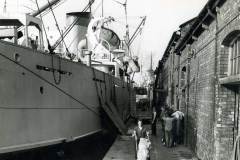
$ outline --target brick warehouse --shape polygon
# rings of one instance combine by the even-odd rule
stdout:
[[[240,130],[239,123],[240,87],[240,0],[209,0],[201,11],[198,16],[181,25],[178,31],[174,32],[155,72],[157,75],[155,86],[155,94],[161,106],[166,103],[171,106],[181,110],[185,113],[185,142],[201,160],[229,160],[233,149],[233,145]]]

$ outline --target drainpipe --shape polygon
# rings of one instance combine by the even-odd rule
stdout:
[[[188,145],[187,140],[188,142],[187,136],[188,138],[188,125],[189,117],[188,119],[189,113],[188,114],[189,104],[189,95],[190,79],[190,66],[191,56],[190,51],[191,51],[190,47],[191,48],[189,44],[188,46],[188,50],[186,70],[187,77],[186,78],[187,83],[186,84],[186,114],[185,118],[186,117],[185,129],[186,133],[185,131],[186,135],[185,142],[186,147]]]
[[[173,54],[170,50],[170,57],[171,57],[170,61],[171,59],[170,64],[170,74],[171,72],[170,77],[170,107],[172,108],[173,103],[172,103],[174,99],[173,94],[173,90],[174,92],[173,87]]]
[[[171,84],[172,88],[172,101],[174,105],[174,109],[176,109],[175,98],[175,86],[174,83],[175,85],[174,81],[175,83],[174,78],[175,69],[174,71],[175,65],[174,66],[175,62],[175,55],[173,51],[172,54],[172,86]]]
[[[170,57],[169,55],[170,59],[168,63],[168,83],[167,87],[168,87],[167,103],[170,108],[171,106],[171,54]]]
[[[219,103],[216,100],[216,89],[218,84],[217,69],[218,69],[217,67],[218,51],[218,33],[219,27],[218,22],[217,15],[215,15],[208,7],[208,14],[215,19],[216,23],[215,30],[215,45],[214,62],[214,75],[212,85],[213,83],[213,108],[212,113],[213,111],[212,116],[212,134],[214,137],[214,126],[216,121],[215,119],[216,107],[216,103]],[[213,151],[213,153],[216,153],[215,142],[212,143],[213,147],[212,145]],[[216,137],[212,138],[215,139],[215,138]],[[218,10],[217,13],[218,15]],[[217,11],[217,8],[216,9]]]
[[[172,46],[171,51],[171,85],[170,83],[171,87],[170,85],[171,89],[171,96],[170,94],[171,98],[171,107],[174,103],[174,108],[172,109],[176,109],[175,98],[175,94],[174,79],[174,71],[175,73],[174,68],[175,64],[174,66],[175,62],[175,55],[173,51],[174,49]]]
[[[176,54],[177,56],[177,83],[178,87],[176,91],[177,93],[177,109],[179,110],[180,109],[179,105],[180,106],[179,102],[180,88],[180,56]]]

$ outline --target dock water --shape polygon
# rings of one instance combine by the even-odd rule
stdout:
[[[161,130],[160,125],[157,125],[157,136],[151,136],[151,140],[152,146],[150,153],[150,156],[151,160],[194,160],[196,159],[189,149],[183,145],[177,145],[176,147],[168,148],[164,146],[161,142]],[[123,136],[119,135],[116,139],[113,144],[109,150],[106,154],[103,160],[134,160],[135,158],[135,149],[134,145],[135,143],[134,139],[130,136]],[[145,125],[146,129],[150,129],[150,125]]]

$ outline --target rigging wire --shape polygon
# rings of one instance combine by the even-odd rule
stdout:
[[[102,5],[101,7],[102,11],[102,17],[104,17],[104,0],[101,0],[102,2],[101,1]]]
[[[131,38],[128,44],[130,46],[136,38],[138,35],[139,33],[140,35],[142,31],[140,30],[139,29],[136,33],[135,31],[136,35],[133,35],[132,40]]]
[[[53,10],[66,2],[68,0],[62,0],[62,1],[54,5],[53,4],[53,8],[52,6]],[[48,10],[44,12],[42,16],[43,16],[47,15],[50,11],[51,10]]]
[[[69,49],[72,45],[77,39],[79,35],[76,34],[74,38],[70,43],[68,46]],[[101,1],[100,4],[99,2],[97,6],[94,10],[94,11],[91,12],[94,13],[98,10],[101,5]]]
[[[55,21],[56,25],[57,28],[62,39],[61,41],[62,41],[65,47],[67,54],[69,53],[68,47],[67,46],[64,40],[63,35],[58,24],[56,17],[52,8],[50,4],[50,2],[51,1],[47,0],[49,5],[50,11],[51,11]],[[55,70],[53,70],[52,74],[53,72],[54,82],[58,85],[59,85],[61,81],[61,73],[58,73],[58,80],[56,79]],[[59,70],[61,70],[61,59],[62,58],[58,57]],[[54,68],[54,59],[52,54],[52,68]]]
[[[48,39],[45,25],[44,25],[41,13],[40,14],[40,18],[43,24],[43,27],[45,34],[48,45],[48,48],[51,55],[52,68],[54,68],[53,61],[54,61],[53,54],[52,55],[53,51],[52,48],[50,44],[49,39]],[[55,70],[52,71],[55,84],[58,84],[56,85],[60,84],[61,80],[61,75],[59,72],[59,76],[57,81],[55,74]],[[61,70],[61,60],[59,56],[59,70]],[[36,0],[36,4],[39,12],[40,8],[39,10],[39,5],[37,1],[37,0]]]
[[[44,5],[43,4],[38,12],[33,12],[29,15],[31,15],[35,17],[39,15],[41,12],[43,17],[44,16],[50,12],[49,7],[49,5],[47,4]],[[50,3],[52,8],[55,9],[55,8],[60,6],[61,5],[66,2],[66,0],[62,1],[64,0],[51,0],[51,2]]]
[[[51,86],[55,88],[65,95],[69,97],[84,107],[88,110],[92,112],[96,115],[100,117],[102,116],[95,110],[93,109],[97,107],[92,107],[84,103],[66,91],[55,85],[51,82],[46,79],[40,75],[36,73],[26,66],[24,66],[24,65],[17,62],[8,57],[2,53],[0,51],[0,56],[1,56],[6,59],[10,61],[24,69],[35,76],[42,80]]]
[[[65,48],[68,54],[69,52],[68,48],[65,42],[62,34],[59,26],[55,15],[53,10],[50,4],[49,0],[47,0],[49,5],[49,7],[51,11],[55,21],[56,25],[57,28],[62,39],[62,41],[64,44]]]
[[[47,0],[49,5],[49,7],[51,11],[55,21],[56,25],[57,28],[61,37],[62,37],[62,34],[59,26],[55,15],[51,6],[49,0]],[[55,84],[59,85],[61,81],[61,75],[59,71],[58,73],[58,80],[56,79],[55,70],[52,71]],[[59,70],[61,70],[61,59],[62,58],[58,57]],[[67,52],[68,54],[69,52],[67,46],[63,38],[62,40],[65,46],[65,48]],[[54,68],[54,58],[52,53],[51,61],[52,59],[51,63],[52,61],[52,68]]]
[[[43,22],[42,16],[40,12],[39,16],[40,14],[40,18],[42,22],[45,35],[47,41],[49,52],[51,50],[51,46],[48,38],[47,35],[45,24]],[[38,11],[40,11],[39,5],[37,0],[35,0],[37,7]]]
[[[138,35],[140,35],[140,42],[141,43],[143,37],[143,33],[144,27],[146,21],[146,17],[143,17],[142,21],[141,22],[138,26],[137,28],[130,39],[128,45],[130,49],[131,44],[134,42]],[[137,48],[137,52],[139,56],[140,47],[142,45],[140,44],[139,44]],[[132,55],[133,57],[133,54]]]
[[[124,41],[127,47],[127,52],[130,52],[127,54],[129,54],[131,58],[132,56],[130,50],[130,46],[128,45],[129,41],[129,28],[127,16],[127,0],[124,1],[126,2],[122,3],[116,0],[111,0],[123,6],[124,7],[125,15],[125,24],[126,22],[125,27],[126,31],[125,36],[125,40]]]
[[[76,34],[73,39],[69,44],[68,47],[70,48],[75,41],[76,41],[79,36],[79,35]]]
[[[22,5],[23,7],[35,12],[35,10],[25,5]]]
[[[144,17],[143,18],[141,22],[138,26],[136,30],[133,34],[129,41],[128,45],[130,46],[131,44],[139,33],[140,33],[146,22],[146,16]]]
[[[100,8],[101,4],[101,2],[99,3],[98,4],[94,10],[92,12],[93,14],[97,12],[96,11]]]
[[[139,42],[140,42],[137,49],[137,54],[139,58],[140,51],[142,44],[141,46],[143,39],[144,31],[146,30],[142,29],[140,34],[140,38]]]
[[[72,24],[69,25],[67,29],[66,29],[62,35],[62,37],[56,41],[52,48],[54,50],[55,50],[57,46],[61,43],[63,37],[64,39],[66,36],[71,30],[74,26],[79,20],[81,18],[77,17],[72,23]],[[92,4],[93,4],[95,0],[91,0],[90,3],[86,4],[88,5],[81,11],[83,12],[87,11]]]

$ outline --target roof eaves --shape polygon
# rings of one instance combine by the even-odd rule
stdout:
[[[178,32],[179,31],[175,31],[172,35],[172,36],[164,53],[163,58],[167,57],[166,58],[169,56],[170,50],[172,47],[176,45],[176,43],[175,42],[179,40],[180,36]]]
[[[216,7],[223,5],[226,0],[209,0],[202,10],[201,11],[193,23],[190,29],[184,37],[176,47],[176,48],[175,52],[180,53],[184,49],[186,45],[192,38],[192,37],[196,31],[200,28],[203,23],[208,17],[208,16],[212,16],[208,14],[210,9],[215,15],[216,13],[217,12],[213,11]]]

